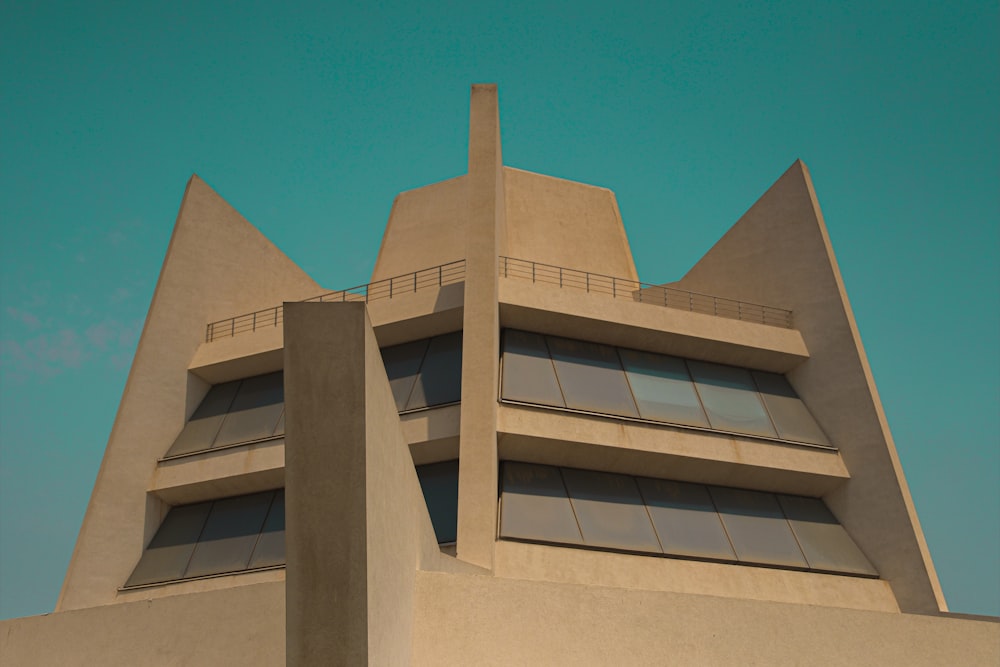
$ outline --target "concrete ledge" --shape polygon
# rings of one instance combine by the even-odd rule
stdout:
[[[894,612],[899,611],[888,583],[882,580],[663,557],[619,553],[507,541],[501,540],[496,543],[496,575],[506,578],[591,585],[714,596],[731,598]]]
[[[280,324],[277,328],[271,327],[252,332],[201,344],[188,367],[189,371],[211,384],[218,384],[224,382],[281,370],[283,365],[283,330]]]
[[[284,437],[240,446],[210,450],[160,462],[155,471],[148,490],[169,505],[175,505],[228,496],[246,494],[284,486]]]
[[[459,437],[461,404],[448,406],[404,414],[400,418],[404,437],[409,446],[415,465],[459,458]]]
[[[415,292],[404,292],[394,298],[377,300],[368,304],[368,310],[379,344],[383,347],[462,329],[464,283],[455,283],[435,288],[423,288]],[[280,321],[277,326],[263,323],[257,330],[201,343],[188,366],[188,370],[207,382],[214,384],[279,370],[283,368],[284,329]]]
[[[607,295],[583,292],[542,283],[533,283],[511,278],[499,281],[500,315],[502,326],[620,346],[782,373],[787,372],[810,357],[799,331],[635,302],[629,299],[615,299]]]
[[[498,411],[499,450],[501,459],[522,461],[599,470],[810,496],[821,496],[842,485],[850,477],[837,451],[799,446],[716,433],[690,430],[676,427],[627,422],[614,419],[518,405],[500,404]]]
[[[368,304],[369,315],[379,346],[383,347],[460,330],[462,325],[465,283],[456,283],[437,288],[426,288],[413,293],[404,294],[397,298],[374,301]]]

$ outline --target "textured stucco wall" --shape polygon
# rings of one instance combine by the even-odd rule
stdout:
[[[891,613],[614,588],[429,573],[417,576],[413,660],[414,665],[652,666],[669,665],[754,665],[773,667],[784,665],[879,665],[993,667],[1000,662],[1000,624],[982,621]]]
[[[0,663],[6,667],[133,667],[156,666],[268,667],[284,664],[285,652],[284,616],[285,612],[284,581],[209,592],[116,604],[0,622]]]

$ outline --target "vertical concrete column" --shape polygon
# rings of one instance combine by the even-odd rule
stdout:
[[[286,655],[288,666],[337,665],[408,665],[412,638],[412,608],[418,544],[417,511],[423,507],[419,485],[403,436],[377,343],[363,303],[285,303],[286,491]]]
[[[468,180],[468,218],[466,228],[466,266],[464,318],[457,552],[457,558],[492,570],[497,516],[497,397],[499,356],[498,257],[506,248],[504,190],[497,85],[473,85],[471,95]]]

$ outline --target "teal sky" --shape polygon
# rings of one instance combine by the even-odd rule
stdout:
[[[51,612],[84,514],[187,179],[195,171],[320,283],[331,289],[367,282],[395,193],[465,173],[470,83],[499,83],[505,164],[615,190],[640,275],[648,283],[678,280],[797,157],[808,164],[913,498],[949,604],[954,611],[1000,615],[1000,15],[996,0],[952,2],[577,2],[506,1],[498,11],[467,2],[279,3],[267,2],[2,2],[0,6],[0,596],[0,618]]]

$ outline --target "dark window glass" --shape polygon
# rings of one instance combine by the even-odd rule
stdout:
[[[769,493],[718,487],[708,487],[738,557],[740,561],[804,569],[809,566],[801,552],[775,496]]]
[[[417,466],[416,469],[424,497],[439,544],[455,543],[457,534],[458,486],[459,465],[457,460]]]
[[[504,333],[501,399],[681,425],[685,425],[829,446],[829,441],[784,376],[776,374],[587,342],[508,329]]]
[[[618,349],[641,417],[651,420],[707,427],[709,424],[683,359],[671,356]]]
[[[878,573],[821,500],[689,483],[508,461],[502,464],[500,538],[664,554],[674,556],[875,577]]]
[[[271,373],[213,386],[169,450],[166,456],[174,456],[260,440],[284,435],[285,429],[283,371]],[[462,332],[450,334],[385,348],[381,352],[397,410],[401,412],[461,401]]]
[[[179,435],[167,453],[170,456],[208,449],[213,444],[225,417],[236,395],[241,381],[233,381],[212,386]]]
[[[508,329],[504,332],[503,343],[503,364],[502,399],[560,407],[566,406],[545,341],[541,335]]]
[[[462,332],[456,332],[451,334],[435,337],[431,339],[422,365],[407,404],[407,410],[410,410],[461,401],[462,345]]]
[[[793,496],[778,495],[778,499],[799,544],[812,569],[862,575],[877,576],[877,572],[823,502],[819,499]]]
[[[689,360],[687,363],[712,426],[718,429],[774,437],[778,436],[762,404],[749,371],[745,369],[705,362]]]
[[[555,337],[546,337],[567,407],[580,410],[632,417],[639,417],[615,347]]]
[[[252,568],[258,568],[285,564],[284,529],[284,492],[277,490],[176,507],[169,511],[126,584],[130,586],[159,583],[194,577],[237,572]]]
[[[702,485],[641,477],[637,480],[665,554],[689,557],[725,560],[737,559],[706,487]]]
[[[424,339],[381,349],[381,353],[398,412],[405,410],[430,339]]]
[[[258,568],[285,564],[285,516],[284,489],[275,492],[272,502],[249,564],[249,568]]]
[[[829,445],[829,441],[803,402],[783,375],[757,371],[752,372],[759,391],[780,437],[789,440]]]
[[[243,380],[213,446],[217,447],[266,438],[272,436],[284,408],[283,371],[253,377]]]
[[[273,496],[273,491],[215,501],[185,575],[191,577],[246,569],[263,524]]]
[[[586,545],[615,549],[660,553],[661,549],[635,481],[632,477],[618,474],[563,468],[562,473]]]
[[[552,466],[507,462],[503,466],[501,503],[502,507],[500,533],[501,537],[571,544],[582,544],[583,540],[558,468]]]
[[[196,504],[172,508],[164,519],[126,584],[130,586],[162,582],[182,578],[203,528],[212,503],[205,502]]]

